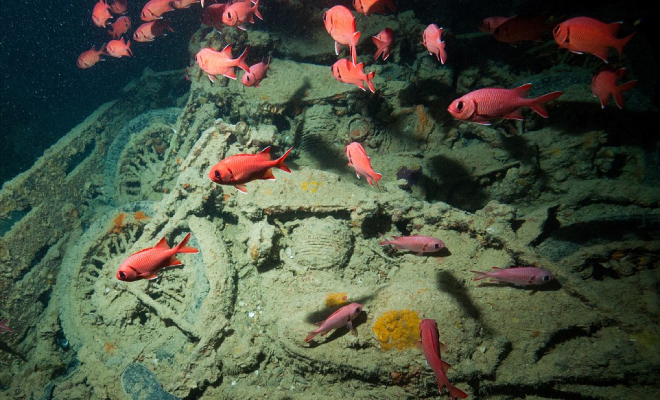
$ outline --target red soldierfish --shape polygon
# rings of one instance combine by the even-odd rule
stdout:
[[[633,37],[634,33],[622,39],[617,39],[616,36],[622,24],[621,22],[617,22],[609,24],[587,17],[577,17],[565,21],[559,24],[554,28],[553,33],[556,42],[560,47],[576,53],[588,53],[592,54],[606,62],[608,57],[609,48],[614,47],[621,56],[622,49],[629,41]]]
[[[112,4],[109,7],[111,12],[115,14],[125,14],[127,11],[127,0],[114,0]]]
[[[604,109],[609,100],[610,94],[614,97],[616,105],[622,110],[624,104],[623,97],[623,92],[633,88],[637,84],[637,80],[630,81],[617,86],[616,81],[625,75],[625,69],[621,68],[615,71],[610,67],[606,67],[597,72],[593,77],[591,87],[593,95],[599,98],[602,107]]]
[[[270,151],[270,145],[256,155],[250,154],[238,154],[224,159],[210,169],[209,178],[216,183],[226,185],[233,185],[238,190],[243,193],[247,193],[247,188],[245,184],[254,180],[274,180],[275,178],[272,172],[272,168],[278,168],[286,172],[290,173],[291,171],[284,163],[285,158],[290,154],[291,148],[283,155],[276,160],[271,160]]]
[[[258,10],[259,0],[258,0],[252,6],[250,0],[242,2],[237,2],[226,7],[222,17],[222,22],[228,26],[234,26],[245,31],[244,23],[248,22],[253,23],[255,14],[259,19],[264,20]]]
[[[410,236],[392,236],[392,240],[386,240],[378,244],[382,246],[391,245],[398,250],[406,250],[414,252],[419,255],[423,255],[423,253],[430,253],[439,251],[445,247],[444,241],[428,236],[420,235],[412,235]]]
[[[8,323],[8,319],[6,318],[1,321],[0,322],[0,333],[13,332],[12,328],[11,328],[7,325]]]
[[[496,40],[514,45],[519,42],[524,41],[538,41],[542,40],[545,33],[551,31],[556,25],[556,23],[547,23],[549,14],[545,13],[532,18],[527,18],[519,16],[512,17],[503,22],[493,30],[492,35]]]
[[[326,320],[316,324],[320,327],[309,333],[304,342],[308,342],[320,333],[323,337],[332,330],[345,326],[355,335],[357,335],[357,331],[353,326],[352,322],[359,314],[362,310],[362,306],[356,302],[342,307],[329,316]]]
[[[373,187],[374,181],[379,190],[378,181],[381,179],[382,175],[373,171],[371,164],[370,159],[367,155],[362,145],[356,142],[352,142],[346,147],[345,152],[349,161],[348,166],[354,167],[358,180],[362,174],[365,176],[369,184]]]
[[[533,267],[518,267],[501,269],[497,267],[493,267],[493,270],[489,272],[470,271],[477,274],[477,277],[472,280],[477,281],[486,278],[491,278],[491,282],[496,282],[509,283],[520,286],[539,285],[546,283],[555,279],[553,275],[550,271]]]
[[[394,37],[392,29],[387,27],[378,34],[372,37],[372,39],[377,48],[377,50],[374,56],[374,60],[378,59],[378,57],[382,54],[383,61],[389,57],[394,41]]]
[[[191,234],[189,232],[182,241],[176,246],[172,248],[168,246],[165,238],[163,238],[153,247],[144,249],[128,257],[120,266],[115,277],[119,280],[130,282],[143,279],[155,279],[159,270],[172,266],[182,265],[181,261],[176,258],[176,254],[181,253],[198,253],[198,249],[187,246]]]
[[[214,27],[217,30],[221,30],[223,25],[222,17],[227,6],[227,4],[221,3],[213,4],[203,10],[201,17],[201,22],[205,25]]]
[[[176,9],[182,9],[189,8],[192,4],[199,3],[200,3],[200,0],[176,0],[172,1],[172,6]]]
[[[363,82],[366,82],[371,92],[375,94],[375,88],[373,85],[372,80],[376,73],[373,71],[367,74],[364,73],[364,64],[360,63],[355,66],[347,59],[339,59],[332,67],[332,72],[334,77],[341,82],[349,84],[354,84],[363,90],[366,90]]]
[[[356,29],[355,18],[349,9],[343,6],[338,5],[331,8],[324,13],[323,18],[324,24],[327,31],[335,41],[335,54],[339,55],[339,45],[346,45],[350,47],[350,52],[352,60],[354,66],[357,66],[357,61],[356,46],[360,37],[360,33]]]
[[[78,68],[85,69],[90,68],[98,62],[105,60],[100,56],[107,55],[106,51],[106,44],[104,44],[100,50],[96,50],[94,46],[90,49],[80,54],[78,58],[77,63]]]
[[[95,5],[92,12],[92,19],[95,25],[99,27],[104,27],[108,24],[108,20],[112,18],[112,16],[109,10],[109,6],[105,0],[99,0]]]
[[[160,19],[153,21],[144,23],[139,26],[136,30],[133,35],[133,39],[138,42],[148,42],[153,41],[157,37],[162,36],[166,36],[166,31],[175,32],[169,25],[169,21],[165,19]]]
[[[463,399],[468,397],[467,393],[452,385],[448,379],[446,373],[451,366],[441,359],[441,347],[445,347],[439,340],[439,334],[436,321],[432,319],[423,319],[419,326],[421,346],[428,365],[431,367],[435,374],[437,383],[441,394],[442,394],[442,387],[446,386],[449,392],[450,399],[453,400],[457,397]]]
[[[479,26],[479,30],[486,33],[492,34],[495,29],[501,24],[509,19],[509,17],[503,17],[496,16],[492,17],[486,18],[482,20]]]
[[[231,45],[227,45],[222,51],[218,52],[209,47],[200,50],[196,56],[196,62],[200,67],[208,76],[213,83],[216,75],[221,75],[233,79],[237,78],[233,67],[238,67],[242,69],[246,72],[249,72],[249,67],[245,62],[249,47],[248,45],[243,53],[236,59],[232,59],[232,54]]]
[[[131,28],[131,21],[129,17],[125,16],[120,16],[115,22],[111,24],[108,30],[108,34],[110,34],[114,39],[118,39]]]
[[[127,41],[123,38],[119,40],[112,40],[108,42],[106,46],[106,50],[107,54],[113,57],[118,58],[125,56],[129,57],[133,54],[130,48],[130,41]]]
[[[395,7],[392,0],[353,0],[353,5],[357,12],[364,14],[366,17],[374,13],[378,13],[385,14],[388,7],[391,12],[395,11]]]
[[[449,113],[455,118],[459,120],[475,122],[486,125],[492,120],[498,118],[522,120],[522,108],[528,107],[546,119],[549,116],[543,104],[562,96],[562,91],[553,92],[533,99],[526,98],[528,92],[532,86],[531,84],[526,84],[514,89],[486,88],[471,92],[452,102],[448,108]]]
[[[441,36],[443,28],[439,28],[434,24],[429,24],[423,33],[423,39],[422,44],[426,47],[430,54],[435,55],[440,62],[444,64],[447,58],[445,47],[445,42],[441,41]]]
[[[146,22],[153,21],[157,19],[161,19],[164,13],[169,12],[174,10],[172,4],[172,0],[149,0],[144,6],[141,13],[141,19]]]
[[[267,77],[267,72],[269,68],[270,58],[267,63],[261,62],[256,64],[249,67],[249,71],[244,73],[242,77],[241,81],[245,86],[249,86],[260,87],[260,83],[263,79]]]

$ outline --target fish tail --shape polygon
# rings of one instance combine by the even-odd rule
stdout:
[[[483,279],[488,278],[488,274],[487,272],[475,271],[469,271],[472,272],[478,275],[473,280],[473,281],[477,281]]]
[[[373,77],[374,79],[375,74],[374,70],[366,75],[366,81],[369,88],[372,93],[375,93],[375,88],[372,82]]]
[[[253,7],[254,13],[254,15],[258,17],[259,19],[263,20],[263,18],[259,11],[258,10],[259,1],[261,0],[257,0]]]
[[[544,104],[557,98],[561,96],[564,93],[561,91],[556,91],[539,97],[531,100],[529,107],[538,114],[545,118],[548,118],[548,114],[545,108]]]
[[[317,332],[315,331],[310,331],[305,339],[305,342],[308,342],[314,338],[317,334]]]
[[[236,59],[237,65],[238,67],[242,69],[246,72],[250,72],[250,69],[245,60],[247,56],[250,46],[248,45],[240,56]]]
[[[187,244],[191,236],[191,235],[190,231],[183,240],[177,245],[176,249],[176,253],[198,253],[198,249],[197,249],[193,247],[188,247]]]
[[[359,41],[360,36],[360,32],[355,32],[353,36],[353,39],[350,44],[350,49],[352,60],[354,66],[357,66],[357,57],[356,46]]]
[[[293,148],[292,146],[291,148],[286,151],[281,157],[277,159],[274,166],[286,172],[291,173],[291,171],[288,166],[285,165],[284,162],[285,159],[289,154]]]
[[[468,397],[467,393],[466,393],[460,389],[450,384],[449,386],[448,384],[448,389],[450,394],[450,398],[453,400],[457,397],[461,399],[464,399]]]
[[[615,40],[613,47],[615,47],[618,52],[619,56],[621,56],[623,47],[630,41],[635,34],[635,32],[624,38]]]
[[[616,91],[613,92],[613,96],[615,100],[617,106],[621,109],[622,109],[624,105],[623,96],[623,92],[631,89],[636,85],[638,81],[634,80],[623,84],[616,87]]]

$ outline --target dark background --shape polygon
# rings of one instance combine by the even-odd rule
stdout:
[[[150,43],[132,43],[134,58],[109,59],[87,70],[78,69],[76,63],[78,55],[94,45],[98,48],[110,38],[104,29],[93,26],[91,13],[96,0],[44,1],[16,0],[0,0],[0,157],[0,184],[29,168],[44,151],[103,103],[117,98],[119,91],[131,80],[141,75],[145,67],[160,71],[186,68],[192,63],[188,54],[188,39],[199,26],[200,5],[196,4],[185,10],[177,10],[167,14],[176,32]],[[656,37],[657,6],[644,8],[636,2],[557,0],[553,1],[413,0],[395,0],[398,13],[412,8],[423,23],[441,22],[455,33],[476,31],[481,18],[496,15],[533,14],[547,11],[568,16],[588,15],[609,22],[621,20],[630,28],[636,23],[637,36],[644,36],[649,40]],[[140,24],[139,13],[147,0],[129,0],[129,13],[133,23],[130,33]],[[263,0],[260,9],[266,19],[268,7],[291,7],[285,0]],[[352,8],[347,0],[301,0],[320,8],[338,4],[345,4]],[[271,21],[256,28],[279,23],[285,26],[296,21]],[[650,62],[657,66],[657,53],[648,55]]]

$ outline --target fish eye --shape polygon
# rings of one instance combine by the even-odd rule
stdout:
[[[247,74],[246,76],[246,81],[249,82],[250,82],[250,78]]]
[[[457,104],[457,109],[458,111],[462,111],[464,107],[464,103],[463,101],[459,101]]]
[[[119,272],[119,277],[122,279],[126,279],[127,275],[126,277],[126,274],[122,271]]]
[[[355,312],[357,313],[361,312],[361,308],[360,307],[356,307]]]
[[[226,17],[231,20],[232,18],[232,16],[230,12],[227,12]]]
[[[550,277],[547,275],[545,275],[542,277],[542,281],[545,282],[546,282],[550,280]]]
[[[221,179],[221,173],[217,170],[215,170],[214,173],[216,179]]]
[[[440,247],[438,243],[436,243],[435,245],[434,243],[434,248],[439,249]]]

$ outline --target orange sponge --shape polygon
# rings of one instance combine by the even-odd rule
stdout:
[[[381,315],[375,323],[373,327],[373,331],[378,339],[383,350],[389,350],[395,346],[399,351],[407,348],[412,347],[419,341],[419,325],[421,321],[418,315],[415,311],[406,309],[401,311],[394,310],[388,311]]]

